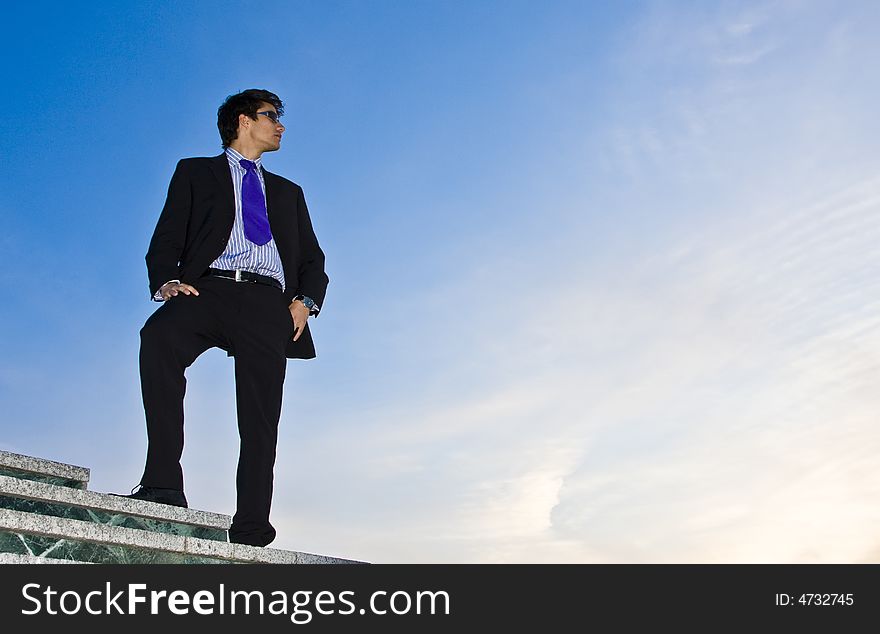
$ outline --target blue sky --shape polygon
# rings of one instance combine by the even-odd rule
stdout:
[[[303,185],[331,280],[321,317],[312,323],[318,359],[288,362],[272,517],[280,535],[272,546],[384,562],[853,562],[878,560],[878,431],[880,164],[876,156],[880,9],[873,2],[375,2],[20,3],[3,16],[3,90],[8,113],[0,168],[4,308],[0,325],[0,448],[91,467],[93,490],[125,492],[140,478],[146,444],[136,365],[139,329],[151,311],[143,257],[177,159],[220,153],[215,111],[226,95],[251,87],[269,88],[285,100],[287,130],[281,151],[264,157],[266,167]],[[233,513],[237,440],[231,360],[215,349],[189,369],[184,473],[192,507]]]

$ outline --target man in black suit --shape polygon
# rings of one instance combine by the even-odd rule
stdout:
[[[313,231],[301,187],[262,168],[261,154],[279,150],[284,127],[280,120],[284,105],[271,91],[252,89],[228,97],[218,110],[218,125],[225,153],[211,158],[189,158],[179,161],[146,256],[151,295],[164,304],[149,318],[141,331],[140,372],[148,436],[146,465],[139,490],[128,497],[186,507],[180,461],[183,448],[183,402],[186,382],[183,371],[205,350],[217,346],[234,357],[238,425],[241,443],[237,474],[237,509],[228,535],[231,541],[265,547],[277,534],[269,521],[278,426],[287,358],[314,358],[315,350],[307,321],[320,310],[329,279],[324,271],[324,256]]]

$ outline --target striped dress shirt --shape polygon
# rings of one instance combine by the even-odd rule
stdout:
[[[278,279],[284,290],[285,282],[281,260],[274,239],[263,245],[256,245],[245,237],[242,210],[242,183],[246,170],[240,165],[239,161],[247,158],[229,146],[226,153],[232,177],[235,199],[235,217],[233,227],[226,247],[222,254],[210,265],[214,268],[228,270],[240,269]],[[254,161],[265,200],[265,185],[260,157]]]

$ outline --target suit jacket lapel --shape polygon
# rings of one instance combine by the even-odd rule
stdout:
[[[274,227],[280,225],[279,210],[272,204],[277,201],[276,196],[277,190],[275,179],[275,175],[263,168],[263,172],[266,194],[266,199],[267,213],[270,225],[273,230],[273,238],[274,236]]]
[[[290,229],[289,225],[290,219],[289,214],[285,214],[281,197],[282,195],[276,175],[263,168],[263,172],[266,194],[267,213],[271,231],[283,265],[289,264],[287,257],[289,253],[289,235]]]
[[[230,232],[235,218],[235,197],[231,173],[226,153],[224,153],[212,158],[211,163],[212,170],[219,183],[221,192],[220,200],[222,204],[221,210],[223,215],[223,219],[228,223]]]

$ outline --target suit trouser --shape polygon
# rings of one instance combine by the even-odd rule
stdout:
[[[282,292],[271,286],[204,276],[195,285],[199,296],[179,294],[165,302],[147,321],[141,331],[140,371],[148,437],[148,450],[142,485],[183,490],[183,474],[180,462],[184,443],[184,418],[183,405],[186,383],[184,372],[207,348],[219,347],[229,351],[235,358],[235,383],[240,449],[237,473],[237,508],[229,533],[232,540],[263,545],[274,540],[275,530],[269,522],[273,485],[275,455],[286,365],[285,346],[293,334],[293,322]]]

